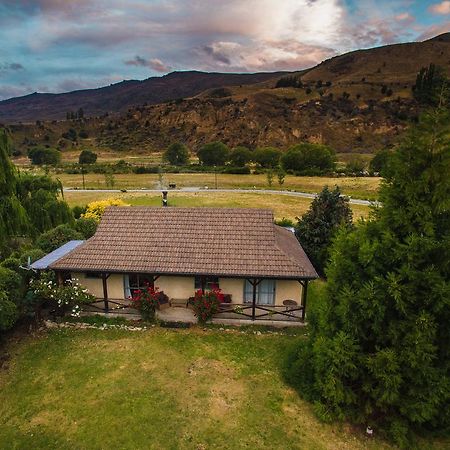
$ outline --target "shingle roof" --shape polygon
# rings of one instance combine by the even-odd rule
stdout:
[[[273,224],[273,215],[270,210],[229,208],[202,208],[110,207],[106,211],[94,236],[77,248],[51,265],[52,269],[80,271],[131,272],[143,272],[159,274],[195,274],[227,276],[287,278],[316,278],[317,274],[294,234]]]

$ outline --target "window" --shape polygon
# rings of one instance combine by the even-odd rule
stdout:
[[[97,272],[86,272],[85,274],[85,278],[92,279],[96,279],[101,278],[101,274]]]
[[[132,297],[137,290],[145,288],[148,285],[152,285],[153,281],[153,276],[149,274],[125,274],[124,277],[124,286],[125,298]]]
[[[204,280],[204,289],[206,290],[210,290],[214,288],[219,288],[219,277],[205,276],[206,277],[196,276],[195,279],[195,290],[203,289],[202,288],[202,277]]]
[[[256,287],[256,304],[263,305],[273,305],[275,302],[275,280],[263,279]],[[253,286],[247,279],[244,286],[244,303],[252,303],[253,299]]]

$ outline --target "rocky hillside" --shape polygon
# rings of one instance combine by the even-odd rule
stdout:
[[[411,94],[418,70],[432,63],[442,67],[450,77],[450,33],[421,43],[400,44],[353,52],[330,59],[309,70],[293,74],[263,75],[258,83],[248,84],[242,83],[220,87],[214,86],[194,96],[177,95],[177,100],[164,103],[130,107],[125,113],[111,114],[80,120],[44,122],[36,125],[12,125],[16,149],[23,150],[35,144],[45,144],[65,149],[75,147],[90,147],[123,151],[142,152],[160,151],[176,139],[186,142],[194,151],[205,142],[220,140],[231,146],[244,145],[251,147],[272,145],[283,149],[300,141],[323,142],[342,152],[372,152],[395,143],[407,126],[421,111]],[[72,128],[76,133],[77,138],[67,136],[67,131]]]

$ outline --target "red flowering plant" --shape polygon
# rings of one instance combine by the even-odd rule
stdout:
[[[160,293],[158,287],[152,287],[148,284],[143,288],[135,291],[132,296],[131,299],[132,304],[135,309],[139,310],[144,320],[151,321],[155,318],[155,311],[159,304]]]
[[[199,323],[204,324],[213,317],[213,315],[219,311],[220,304],[224,302],[224,295],[219,288],[214,288],[210,290],[203,292],[199,290],[195,292],[194,300],[192,306]]]

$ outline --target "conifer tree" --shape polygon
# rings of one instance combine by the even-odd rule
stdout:
[[[318,414],[325,419],[345,418],[388,433],[401,446],[407,446],[412,432],[419,433],[429,430],[448,430],[450,423],[450,141],[449,111],[438,111],[422,118],[418,127],[412,131],[392,157],[389,173],[383,184],[380,197],[383,206],[376,211],[373,218],[351,231],[341,230],[332,248],[331,261],[327,269],[328,280],[326,293],[315,317],[311,317],[311,338],[291,355],[288,377],[304,396],[314,402]]]
[[[326,185],[321,192],[313,201],[308,211],[299,219],[296,228],[296,235],[299,241],[318,272],[323,275],[325,266],[329,256],[329,249],[332,240],[340,226],[348,227],[352,227],[352,212],[349,206],[349,199],[341,194],[340,190],[337,186],[332,191]]]

